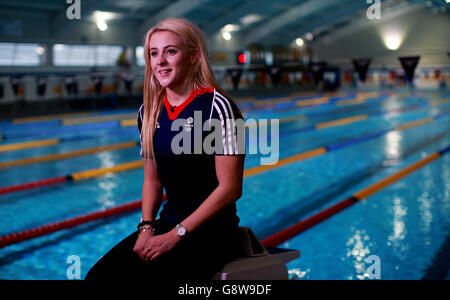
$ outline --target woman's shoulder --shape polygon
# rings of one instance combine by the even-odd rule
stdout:
[[[142,120],[143,119],[144,109],[144,104],[142,104],[139,108],[137,114],[137,118]]]
[[[143,117],[144,109],[144,104],[142,104],[138,110],[137,115],[137,121],[139,132],[141,132],[142,128]]]
[[[213,111],[214,111],[220,115],[225,116],[228,118],[236,119],[241,118],[243,118],[240,110],[238,106],[233,99],[229,95],[222,91],[215,89],[214,91],[214,95],[212,100],[213,102]]]

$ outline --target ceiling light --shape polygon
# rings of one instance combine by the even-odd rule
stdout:
[[[41,46],[40,46],[36,48],[36,52],[38,55],[42,55],[44,53],[45,49]]]
[[[299,38],[298,37],[295,41],[296,44],[300,47],[301,47],[305,44],[304,43],[303,39]]]
[[[222,31],[232,32],[235,31],[239,31],[241,28],[241,26],[234,24],[228,24],[222,28]]]
[[[100,31],[105,31],[109,28],[108,27],[107,23],[103,20],[97,20],[97,26]]]
[[[308,32],[305,36],[308,41],[312,41],[314,36],[313,35],[312,33]]]
[[[390,50],[397,50],[400,46],[402,42],[400,36],[390,34],[392,35],[387,35],[384,39],[385,46]]]
[[[53,48],[55,52],[56,51],[64,51],[65,49],[65,45],[63,44],[55,44]]]
[[[106,20],[120,19],[121,17],[121,15],[117,13],[104,11],[96,11],[93,13],[93,17],[95,21],[99,20],[103,20],[108,21]]]
[[[400,27],[395,27],[397,26],[390,25],[389,27],[379,28],[381,29],[380,34],[383,41],[385,45],[389,50],[394,50],[392,51],[399,49],[405,38],[405,34],[404,30]]]
[[[232,37],[230,32],[226,31],[224,32],[223,32],[222,36],[224,39],[228,41],[229,39],[230,41]]]
[[[262,16],[255,14],[248,14],[240,19],[240,23],[245,26],[248,26],[261,20],[262,18]]]

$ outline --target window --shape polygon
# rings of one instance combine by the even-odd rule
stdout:
[[[0,65],[5,66],[35,66],[43,64],[45,60],[45,48],[37,44],[15,43],[0,43]]]
[[[56,44],[53,46],[54,64],[58,66],[114,66],[123,50],[122,46],[108,46],[100,45],[96,46],[92,45],[72,45]]]
[[[136,47],[136,55],[137,65],[140,66],[145,66],[144,48],[143,46],[140,46]]]

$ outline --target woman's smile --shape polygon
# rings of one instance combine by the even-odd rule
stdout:
[[[188,50],[182,38],[170,31],[161,31],[153,34],[150,43],[150,57],[152,70],[161,86],[172,90],[183,87],[191,64],[190,65],[191,58]]]

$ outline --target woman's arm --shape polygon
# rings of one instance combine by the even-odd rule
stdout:
[[[244,167],[244,156],[215,156],[216,174],[219,182],[218,186],[202,204],[188,217],[182,222],[183,225],[190,233],[196,229],[203,223],[212,217],[226,207],[232,204],[240,198],[242,194],[243,173]]]
[[[188,217],[182,221],[183,226],[190,232],[194,231],[203,223],[212,217],[224,208],[238,200],[242,193],[242,187],[244,163],[244,157],[236,156],[215,156],[216,172],[219,183],[218,187],[214,190],[202,204]],[[180,239],[177,235],[175,228],[168,232],[168,233],[153,237],[148,240],[146,246],[149,250],[145,255],[146,260],[152,260],[176,246]]]
[[[153,159],[144,159],[144,181],[142,191],[142,221],[154,221],[159,210],[162,200],[162,185],[157,172],[155,160]],[[145,251],[147,243],[151,239],[153,235],[151,230],[140,233],[134,247],[133,251],[140,256],[142,260],[146,260],[145,256],[146,252]]]
[[[162,197],[163,193],[161,181],[160,181],[156,167],[156,163],[154,159],[150,159],[144,158],[144,179],[142,191],[142,221],[154,221],[159,210],[160,206],[162,202]]]

